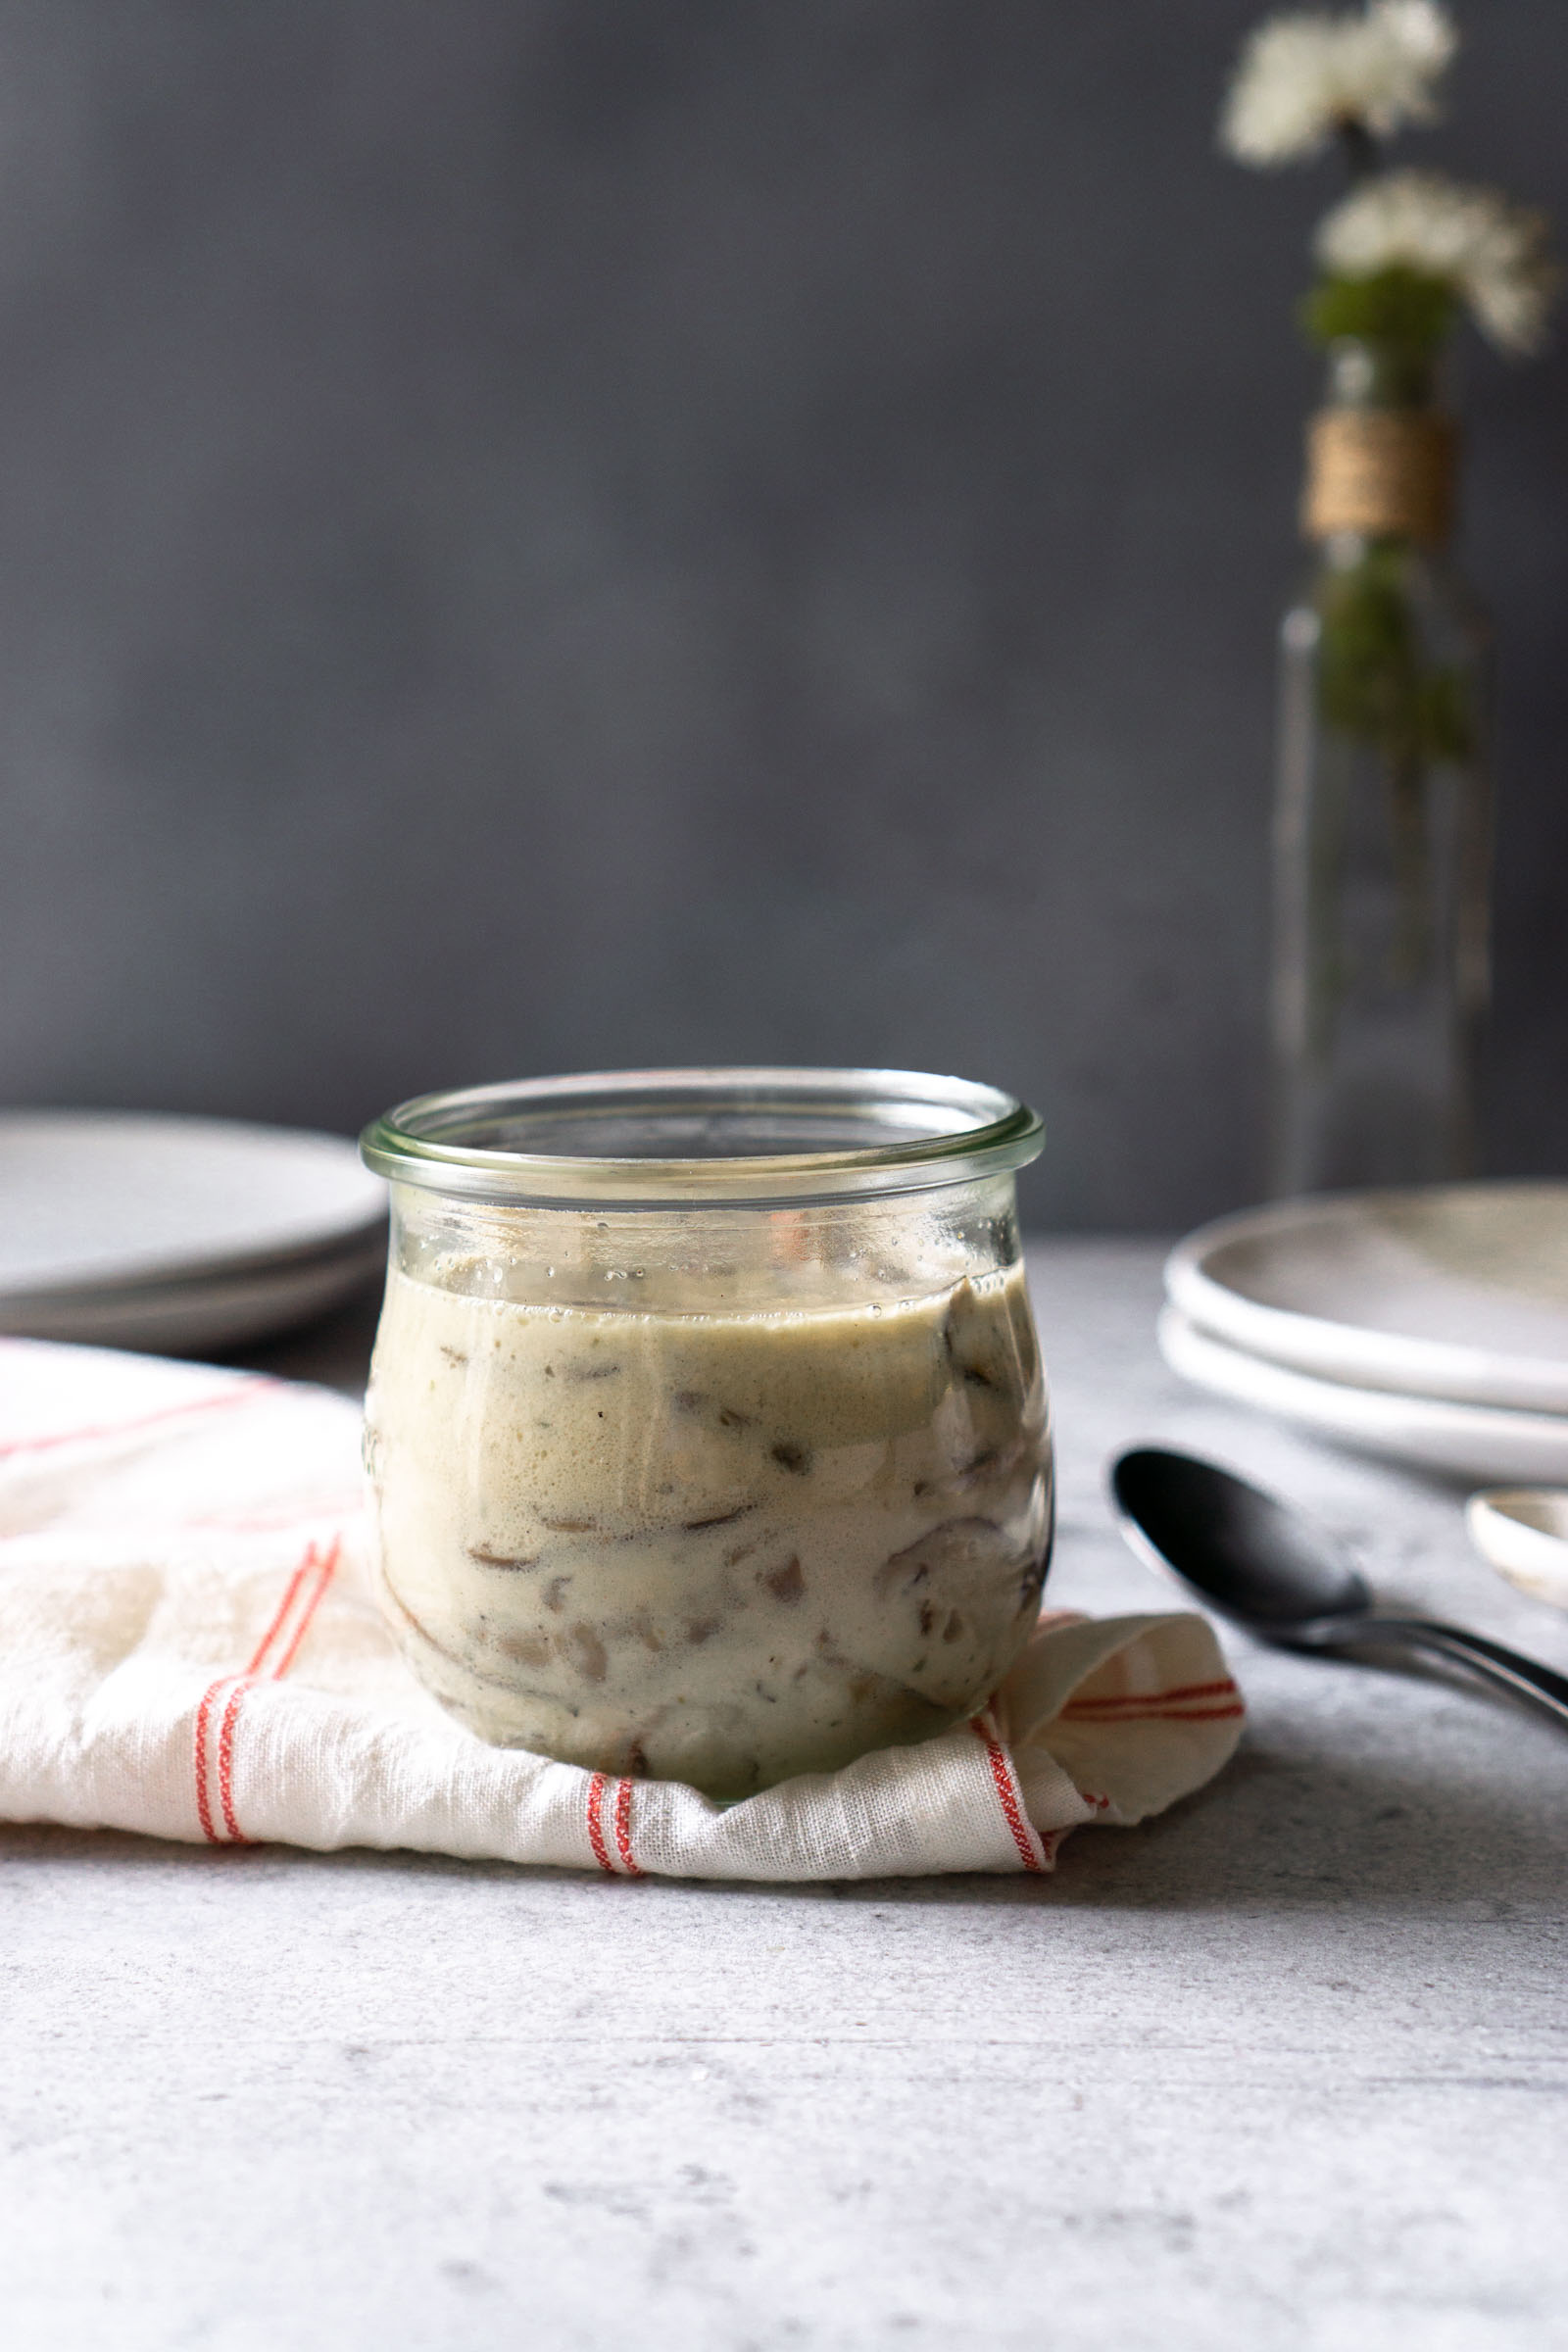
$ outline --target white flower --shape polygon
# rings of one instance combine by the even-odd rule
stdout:
[[[1267,167],[1309,158],[1322,150],[1339,127],[1353,123],[1382,138],[1406,122],[1431,122],[1439,114],[1435,88],[1457,48],[1457,33],[1440,0],[1370,0],[1361,16],[1307,13],[1280,16],[1257,26],[1244,46],[1222,115],[1220,135],[1222,147],[1241,163]]]
[[[1325,217],[1316,233],[1313,249],[1320,266],[1331,274],[1361,279],[1397,265],[1447,281],[1467,304],[1483,331],[1502,350],[1525,355],[1540,347],[1559,273],[1547,247],[1547,223],[1544,215],[1511,205],[1497,190],[1459,184],[1441,173],[1414,170],[1381,175],[1358,186]]]

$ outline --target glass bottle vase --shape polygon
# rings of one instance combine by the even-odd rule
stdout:
[[[1487,751],[1487,633],[1478,607],[1444,556],[1452,500],[1453,429],[1436,398],[1431,361],[1404,350],[1348,341],[1331,348],[1327,404],[1311,421],[1303,526],[1318,550],[1315,570],[1283,624],[1280,754],[1274,850],[1271,1190],[1277,1197],[1365,1185],[1399,1185],[1463,1177],[1475,1168],[1475,1058],[1487,1000],[1491,809]]]

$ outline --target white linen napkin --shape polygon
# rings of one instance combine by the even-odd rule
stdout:
[[[868,1756],[835,1774],[803,1776],[724,1808],[683,1785],[616,1778],[482,1743],[442,1712],[406,1668],[373,1600],[359,1468],[360,1413],[342,1396],[301,1385],[107,1350],[0,1340],[0,1818],[125,1829],[191,1842],[399,1847],[606,1872],[779,1881],[1050,1869],[1065,1832],[1082,1823],[1134,1824],[1199,1788],[1221,1768],[1239,1740],[1245,1708],[1207,1623],[1192,1613],[1095,1620],[1050,1614],[985,1713],[940,1739]]]

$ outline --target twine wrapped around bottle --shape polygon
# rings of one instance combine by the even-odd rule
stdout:
[[[1307,478],[1301,506],[1302,533],[1315,543],[1346,532],[1367,537],[1401,536],[1423,545],[1440,545],[1448,537],[1453,520],[1457,435],[1453,418],[1430,411],[1335,407],[1318,411],[1307,422]]]

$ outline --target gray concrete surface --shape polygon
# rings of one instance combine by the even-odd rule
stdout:
[[[983,1076],[1039,1102],[1052,1142],[1024,1196],[1042,1226],[1175,1228],[1256,1195],[1274,627],[1296,578],[1300,425],[1319,372],[1291,322],[1333,169],[1247,174],[1214,152],[1218,93],[1257,0],[0,0],[0,1100],[181,1107],[350,1129],[413,1092],[546,1070],[713,1060],[911,1064]],[[1565,592],[1568,339],[1526,368],[1466,349],[1466,565],[1498,615],[1501,721],[1497,1017],[1489,1053],[1488,1149],[1501,1172],[1568,1170]],[[1563,0],[1468,5],[1450,121],[1403,149],[1568,216]]]
[[[20,2352],[466,2352],[504,2343],[566,2352],[863,2352],[959,2344],[1040,2352],[1549,2352],[1568,2326],[1568,2013],[1563,1994],[1567,1742],[1548,1723],[1456,1682],[1271,1657],[1236,1644],[1253,1719],[1238,1761],[1213,1790],[1138,1833],[1080,1833],[1045,1885],[975,1880],[792,1891],[620,1882],[390,1856],[196,1850],[22,1827],[4,1833],[0,2207],[7,2328]],[[1054,1597],[1099,1609],[1156,1604],[1164,1592],[1120,1547],[1101,1494],[1106,1452],[1156,1434],[1224,1455],[1317,1506],[1359,1543],[1378,1577],[1568,1662],[1568,1621],[1509,1593],[1466,1550],[1456,1494],[1330,1452],[1177,1386],[1151,1344],[1158,1252],[1152,1246],[1055,1243],[1035,1254],[1035,1290],[1059,1409],[1064,1509]],[[274,1364],[352,1377],[365,1327],[273,1350]]]

